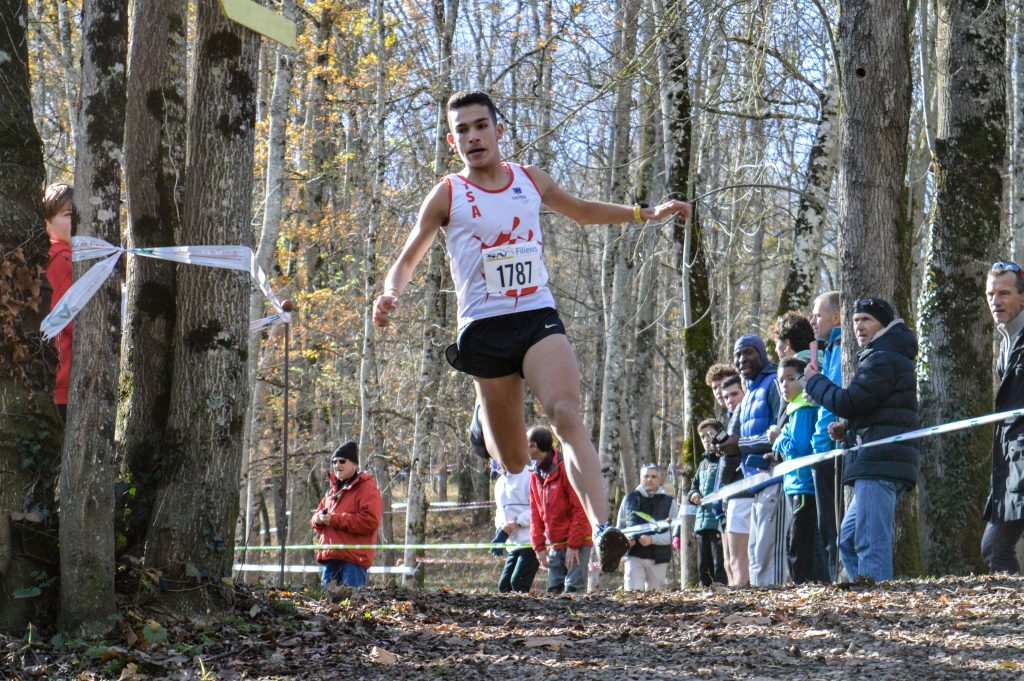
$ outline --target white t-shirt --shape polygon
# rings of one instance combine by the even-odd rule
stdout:
[[[509,182],[500,190],[487,190],[454,173],[443,178],[450,188],[449,220],[444,229],[451,273],[455,284],[458,303],[458,326],[460,330],[474,320],[554,306],[554,299],[547,285],[548,276],[543,255],[543,240],[539,217],[541,197],[532,179],[523,167],[516,164],[502,163],[509,174]]]
[[[495,523],[496,529],[502,529],[509,521],[515,521],[519,526],[505,542],[511,544],[530,544],[531,540],[529,527],[531,518],[530,499],[530,478],[532,474],[528,468],[517,474],[507,473],[499,475],[495,483],[494,494],[496,504]]]

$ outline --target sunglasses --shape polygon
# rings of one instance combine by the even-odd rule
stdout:
[[[1012,261],[1000,261],[994,263],[991,267],[990,271],[994,273],[1001,273],[1006,272],[1021,273],[1021,267]]]

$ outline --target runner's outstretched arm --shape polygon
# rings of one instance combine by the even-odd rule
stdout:
[[[623,223],[635,220],[639,214],[640,220],[659,220],[678,213],[684,221],[690,216],[691,210],[690,204],[677,200],[671,200],[654,207],[638,208],[634,206],[597,201],[584,200],[570,194],[561,188],[545,171],[535,166],[529,166],[525,169],[536,185],[544,204],[582,225]]]
[[[450,188],[446,182],[440,182],[428,195],[421,206],[417,221],[408,238],[398,258],[390,269],[385,281],[385,292],[374,301],[373,320],[377,326],[383,328],[389,323],[391,314],[397,310],[399,298],[412,276],[416,268],[432,244],[439,230],[447,222],[450,197]]]

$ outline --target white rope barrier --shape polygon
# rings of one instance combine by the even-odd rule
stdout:
[[[278,321],[290,322],[290,315],[270,287],[268,278],[256,261],[254,253],[249,247],[225,245],[205,246],[183,246],[127,249],[94,237],[76,236],[72,238],[72,260],[76,262],[99,258],[105,258],[102,262],[95,264],[80,278],[74,283],[42,322],[40,329],[45,340],[52,339],[72,321],[110,276],[123,253],[173,262],[247,272],[275,309],[276,314],[250,322],[250,333]]]

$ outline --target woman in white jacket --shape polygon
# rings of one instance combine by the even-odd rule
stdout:
[[[530,546],[530,470],[526,469],[519,473],[513,474],[499,466],[499,475],[495,485],[495,499],[496,503],[495,524],[499,536],[503,533],[507,536],[505,542],[509,545],[528,545],[523,548],[509,548],[498,586],[499,592],[529,592],[539,567],[538,560],[534,551]]]

